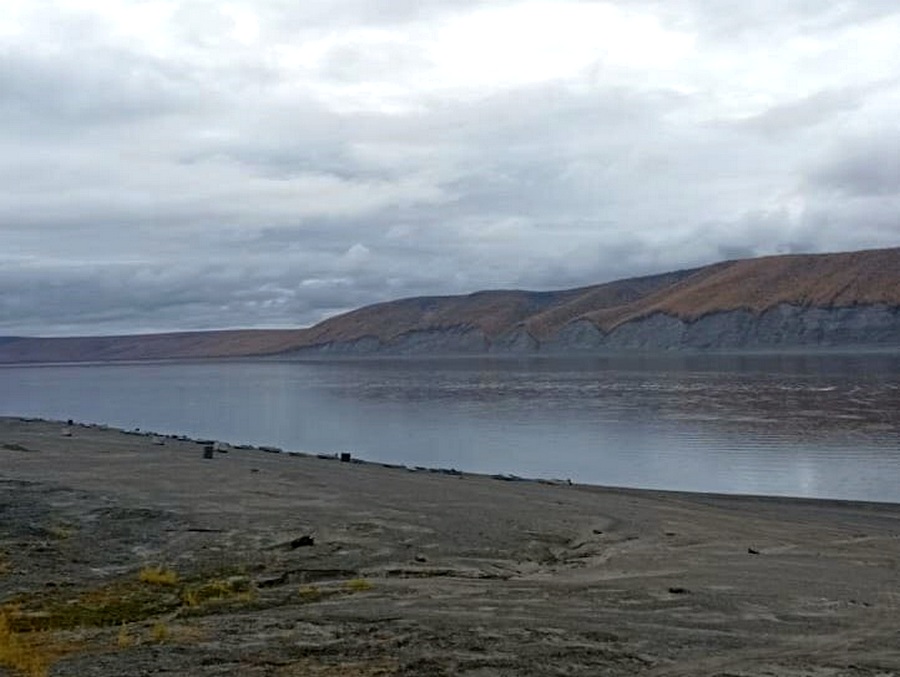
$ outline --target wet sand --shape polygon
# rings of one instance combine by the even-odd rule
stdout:
[[[897,675],[900,669],[900,505],[641,491],[494,478],[228,447],[205,459],[203,443],[87,426],[0,418],[0,605],[8,630],[0,635],[0,674],[47,670],[52,675],[501,675]],[[3,656],[3,641],[39,656],[31,668]],[[175,581],[139,580],[148,571],[177,576]]]

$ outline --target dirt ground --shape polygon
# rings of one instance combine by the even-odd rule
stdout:
[[[224,447],[205,458],[205,443],[74,424],[0,418],[0,675],[368,675],[465,675],[471,677],[526,675],[782,675],[787,676],[900,675],[900,505],[687,494],[614,489],[391,467],[300,455]]]

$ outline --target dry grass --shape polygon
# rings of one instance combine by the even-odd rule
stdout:
[[[213,578],[205,581],[201,580],[185,585],[182,590],[181,599],[184,607],[189,610],[197,609],[208,603],[225,602],[252,602],[256,596],[249,579],[240,575],[228,578]]]
[[[48,632],[25,633],[15,630],[13,619],[14,609],[6,608],[0,609],[0,667],[4,667],[23,677],[45,677],[54,663],[64,656],[79,650],[81,646],[71,642],[61,642]]]
[[[355,578],[347,581],[344,585],[346,589],[352,592],[362,592],[372,590],[375,585],[368,580],[363,578]]]
[[[166,623],[162,621],[156,621],[151,628],[151,636],[154,642],[158,643],[162,643],[168,640],[171,635],[171,631]]]
[[[0,665],[11,669],[22,675],[30,677],[41,677],[47,674],[49,663],[45,654],[38,649],[26,638],[12,629],[7,612],[0,612]]]
[[[143,567],[138,574],[138,580],[143,583],[162,586],[174,586],[178,584],[178,576],[176,572],[170,569],[163,567]]]
[[[127,625],[124,622],[120,627],[116,639],[116,645],[118,649],[125,649],[129,648],[135,644],[137,640],[131,633]]]
[[[8,614],[8,620],[13,630],[21,633],[108,627],[141,621],[177,611],[181,604],[176,592],[162,587],[141,585],[137,583],[120,582],[81,592],[72,596],[53,593],[23,596],[14,600],[19,606],[15,613]]]
[[[14,603],[0,608],[0,668],[7,668],[21,677],[45,677],[54,662],[68,654],[87,651],[125,650],[143,643],[183,642],[197,640],[199,632],[187,626],[170,626],[168,622],[188,606],[198,607],[213,602],[245,604],[254,601],[254,591],[246,577],[214,578],[179,584],[175,572],[161,567],[143,568],[136,578],[122,580],[72,594],[62,594],[57,590],[19,596]],[[74,632],[80,638],[79,643],[63,640]]]
[[[309,585],[303,586],[298,590],[298,595],[303,602],[312,602],[317,601],[322,598],[323,594],[322,590],[316,586]]]

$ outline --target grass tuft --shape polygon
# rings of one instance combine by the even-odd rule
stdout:
[[[317,586],[307,585],[301,587],[298,591],[299,596],[303,601],[308,602],[316,601],[322,597],[322,591]]]
[[[345,584],[345,588],[353,592],[361,592],[370,590],[374,588],[374,584],[368,580],[363,578],[349,579]]]
[[[238,601],[252,601],[254,597],[249,578],[238,576],[227,578],[216,578],[206,581],[184,586],[181,595],[181,600],[184,607],[188,609],[195,609],[208,602],[231,600]]]
[[[119,649],[125,649],[133,646],[136,642],[136,638],[132,636],[126,624],[122,623],[117,634],[116,644]]]
[[[163,567],[143,567],[138,574],[138,580],[145,583],[162,586],[175,586],[178,582],[178,576],[176,572],[170,569]]]
[[[51,660],[47,652],[41,650],[39,642],[35,642],[33,637],[26,637],[14,630],[9,618],[8,611],[0,611],[0,666],[8,667],[24,677],[45,677],[48,673]]]
[[[34,651],[10,626],[7,613],[3,611],[0,615],[0,665],[10,668],[23,675],[41,677],[47,674],[47,666],[41,659],[40,654]]]
[[[151,627],[151,635],[154,641],[158,643],[162,643],[169,639],[171,632],[168,626],[162,621],[158,621]]]

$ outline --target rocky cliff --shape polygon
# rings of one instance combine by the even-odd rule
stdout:
[[[900,307],[884,305],[827,308],[782,304],[758,313],[746,310],[734,310],[711,313],[696,319],[686,319],[660,312],[625,322],[606,332],[588,319],[581,318],[568,323],[557,333],[540,341],[522,327],[492,339],[479,329],[461,326],[407,332],[383,342],[372,336],[345,341],[323,343],[299,348],[288,352],[297,356],[320,355],[366,356],[378,354],[402,355],[453,354],[519,354],[540,353],[553,354],[632,351],[711,350],[759,350],[789,348],[864,348],[893,347],[900,350]]]
[[[325,321],[304,338],[309,343],[294,350],[298,354],[342,354],[555,353],[635,350],[769,349],[815,347],[900,347],[900,248],[836,254],[778,256],[718,263],[706,267],[620,281],[579,289],[530,295],[526,292],[484,292],[466,297],[414,299],[365,308]],[[503,309],[503,313],[492,312],[492,306]],[[401,306],[408,315],[399,315]]]

